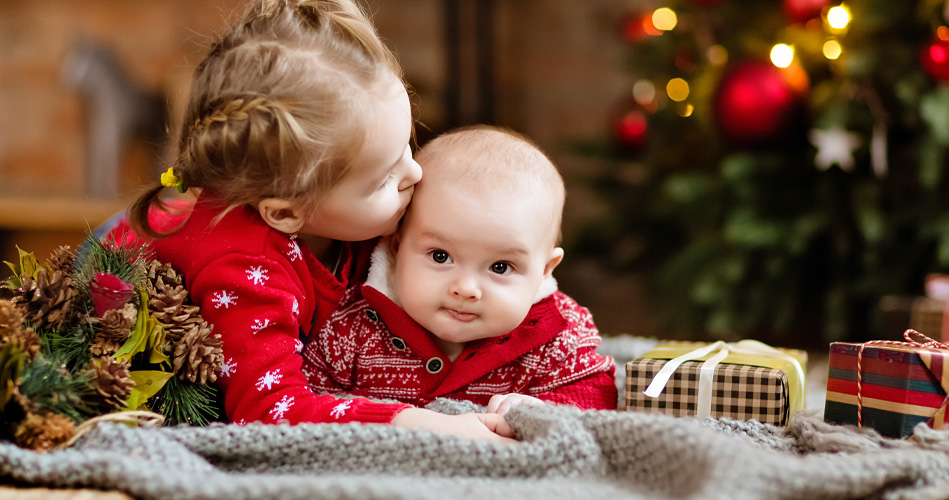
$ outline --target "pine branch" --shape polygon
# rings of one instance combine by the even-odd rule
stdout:
[[[145,278],[145,264],[151,255],[148,245],[121,243],[113,241],[102,242],[94,235],[90,233],[76,256],[75,270],[72,276],[78,290],[88,291],[90,284],[96,273],[107,273],[115,276],[127,283],[138,284]]]
[[[53,363],[65,366],[71,371],[85,367],[91,357],[89,347],[95,335],[95,330],[91,324],[81,322],[77,324],[70,324],[59,330],[43,332],[39,333],[42,341],[43,355]]]
[[[216,387],[210,384],[204,385],[181,379],[177,377],[171,377],[159,392],[149,402],[148,407],[165,417],[165,425],[174,426],[183,423],[194,426],[205,426],[210,422],[218,419],[220,415],[217,401],[219,397],[219,393]]]
[[[28,365],[24,371],[19,389],[21,394],[27,398],[39,409],[63,415],[78,423],[94,415],[96,411],[85,402],[93,395],[93,389],[91,385],[91,375],[87,370],[72,374],[64,367],[41,357]]]

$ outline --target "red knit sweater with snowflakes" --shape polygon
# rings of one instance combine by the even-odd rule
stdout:
[[[304,350],[304,370],[315,392],[344,392],[365,397],[388,398],[420,406],[442,397],[486,405],[493,395],[513,393],[526,394],[548,402],[573,405],[583,409],[616,409],[615,360],[595,352],[601,338],[589,312],[557,289],[554,279],[549,279],[542,297],[533,305],[525,319],[514,331],[502,336],[467,342],[455,361],[450,360],[436,343],[433,336],[412,319],[390,297],[389,285],[395,277],[380,277],[392,263],[377,250],[368,284],[350,290],[342,305]]]
[[[368,242],[344,245],[339,278],[324,267],[308,250],[286,235],[267,226],[255,210],[242,206],[230,211],[216,225],[212,220],[221,213],[224,205],[206,191],[198,200],[183,227],[173,235],[150,242],[158,259],[171,264],[184,276],[191,298],[223,341],[224,363],[217,382],[225,393],[225,411],[232,422],[298,423],[303,422],[364,422],[387,423],[407,405],[375,403],[364,399],[342,400],[326,395],[316,395],[309,389],[301,368],[301,351],[314,326],[323,324],[336,309],[349,283],[364,277],[372,244]],[[154,210],[149,219],[158,230],[173,227],[180,218]],[[111,234],[120,241],[134,238],[127,223],[121,223]]]

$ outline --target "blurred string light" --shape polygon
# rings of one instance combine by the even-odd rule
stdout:
[[[936,31],[936,36],[941,40],[945,41],[949,41],[949,27],[945,26],[939,26]]]
[[[655,28],[664,31],[670,31],[677,25],[677,16],[673,10],[667,7],[663,7],[655,10],[652,16],[652,23]]]
[[[681,102],[687,99],[689,94],[689,85],[683,78],[673,78],[666,84],[666,92],[670,99],[677,102]]]
[[[770,59],[775,66],[782,68],[787,68],[793,62],[794,56],[794,50],[792,46],[782,43],[780,44],[776,44],[772,49],[770,53]]]
[[[826,22],[830,29],[835,32],[842,32],[846,29],[851,20],[850,10],[843,4],[831,8],[827,11]]]
[[[687,117],[691,116],[694,110],[694,106],[691,104],[686,103],[678,108],[678,114],[683,117]]]
[[[842,48],[839,42],[835,39],[828,39],[823,45],[822,52],[825,57],[830,60],[835,60],[839,58],[842,53]]]
[[[726,64],[728,60],[728,54],[727,50],[724,46],[716,44],[709,47],[706,53],[709,63],[715,66],[722,66]]]
[[[639,104],[647,107],[651,106],[655,103],[656,95],[656,89],[654,84],[650,80],[644,79],[639,79],[634,85],[632,89],[632,94],[635,101]]]

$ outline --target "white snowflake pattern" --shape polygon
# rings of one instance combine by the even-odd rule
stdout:
[[[292,312],[294,316],[298,316],[300,313],[300,306],[298,301],[295,297],[292,304]]]
[[[290,258],[291,262],[295,261],[298,259],[302,259],[302,252],[296,240],[291,240],[289,243],[289,250],[286,255]]]
[[[252,331],[255,335],[260,331],[265,328],[272,326],[269,319],[255,319],[253,324],[250,327]]]
[[[220,375],[222,377],[228,377],[236,372],[237,363],[232,359],[234,358],[230,358],[221,364]]]
[[[247,421],[245,419],[241,419],[234,423],[237,425],[240,426],[245,426],[247,425]]]
[[[282,399],[274,405],[274,407],[269,411],[269,415],[275,420],[281,419],[294,403],[294,397],[284,395]]]
[[[223,289],[222,291],[214,293],[212,300],[214,304],[216,309],[223,306],[226,310],[232,305],[236,305],[237,295],[232,292],[229,292]]]
[[[263,391],[266,386],[266,390],[271,390],[273,385],[279,383],[283,376],[280,372],[280,369],[277,369],[273,371],[267,371],[256,383],[256,387],[258,391]]]
[[[247,275],[247,279],[251,281],[256,285],[264,285],[267,280],[269,279],[268,270],[263,268],[263,266],[252,266],[245,271]]]
[[[294,353],[298,353],[302,352],[304,345],[302,341],[298,339],[294,339]]]
[[[332,409],[330,415],[336,419],[338,419],[346,414],[346,412],[352,404],[352,400],[347,400],[342,402],[336,406]]]

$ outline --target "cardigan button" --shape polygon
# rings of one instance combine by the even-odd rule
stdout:
[[[432,374],[436,374],[440,372],[443,367],[443,363],[441,359],[437,357],[432,357],[427,361],[425,366],[427,371]]]
[[[365,312],[369,320],[375,323],[379,321],[379,315],[374,309],[368,308],[367,308]]]
[[[401,338],[397,336],[392,336],[391,341],[392,345],[398,350],[403,350],[406,348],[406,344],[404,340]]]

